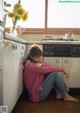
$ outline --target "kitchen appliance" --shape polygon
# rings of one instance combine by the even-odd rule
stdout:
[[[76,43],[72,44],[66,44],[62,43],[64,44],[44,44],[43,47],[43,54],[44,52],[43,56],[50,57],[80,57],[80,44],[74,44]]]
[[[0,106],[3,105],[3,40],[4,34],[3,21],[3,0],[0,0]]]
[[[72,41],[68,40],[70,41],[47,41],[47,42],[45,41],[43,45],[43,61],[46,62],[51,65],[57,67],[63,67],[69,75],[69,76],[67,79],[63,73],[60,73],[60,74],[62,78],[65,82],[69,88],[78,88],[79,90],[80,86],[80,41]]]

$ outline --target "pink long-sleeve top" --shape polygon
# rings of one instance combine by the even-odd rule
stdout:
[[[60,68],[51,67],[53,66],[46,64],[48,63],[42,63],[42,66],[40,68],[36,68],[35,66],[35,62],[31,62],[30,60],[27,60],[24,66],[24,83],[26,88],[27,88],[29,95],[31,101],[34,102],[39,102],[39,99],[38,92],[42,90],[41,84],[44,79],[44,75],[51,72],[63,72],[64,70],[65,69],[58,67]]]

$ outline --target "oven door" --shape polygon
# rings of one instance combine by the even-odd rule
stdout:
[[[66,56],[70,57],[71,55],[71,45],[61,44],[45,44],[47,45],[43,45],[43,56],[50,57],[68,57]]]
[[[70,56],[71,56],[71,46],[67,45],[56,45],[58,46],[54,46],[54,56],[64,57],[67,56],[65,57]]]

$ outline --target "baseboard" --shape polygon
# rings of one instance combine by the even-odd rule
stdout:
[[[69,94],[76,95],[80,95],[80,88],[70,88]]]
[[[68,93],[72,95],[79,95],[80,97],[80,88],[69,88],[70,90]],[[50,94],[52,94],[50,95],[55,94],[55,90],[53,88]]]

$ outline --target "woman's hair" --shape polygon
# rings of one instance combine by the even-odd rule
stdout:
[[[29,49],[28,56],[27,54],[27,59],[25,60],[31,60],[32,58],[36,56],[37,57],[39,57],[43,55],[43,52],[40,46],[36,44],[33,44]]]

